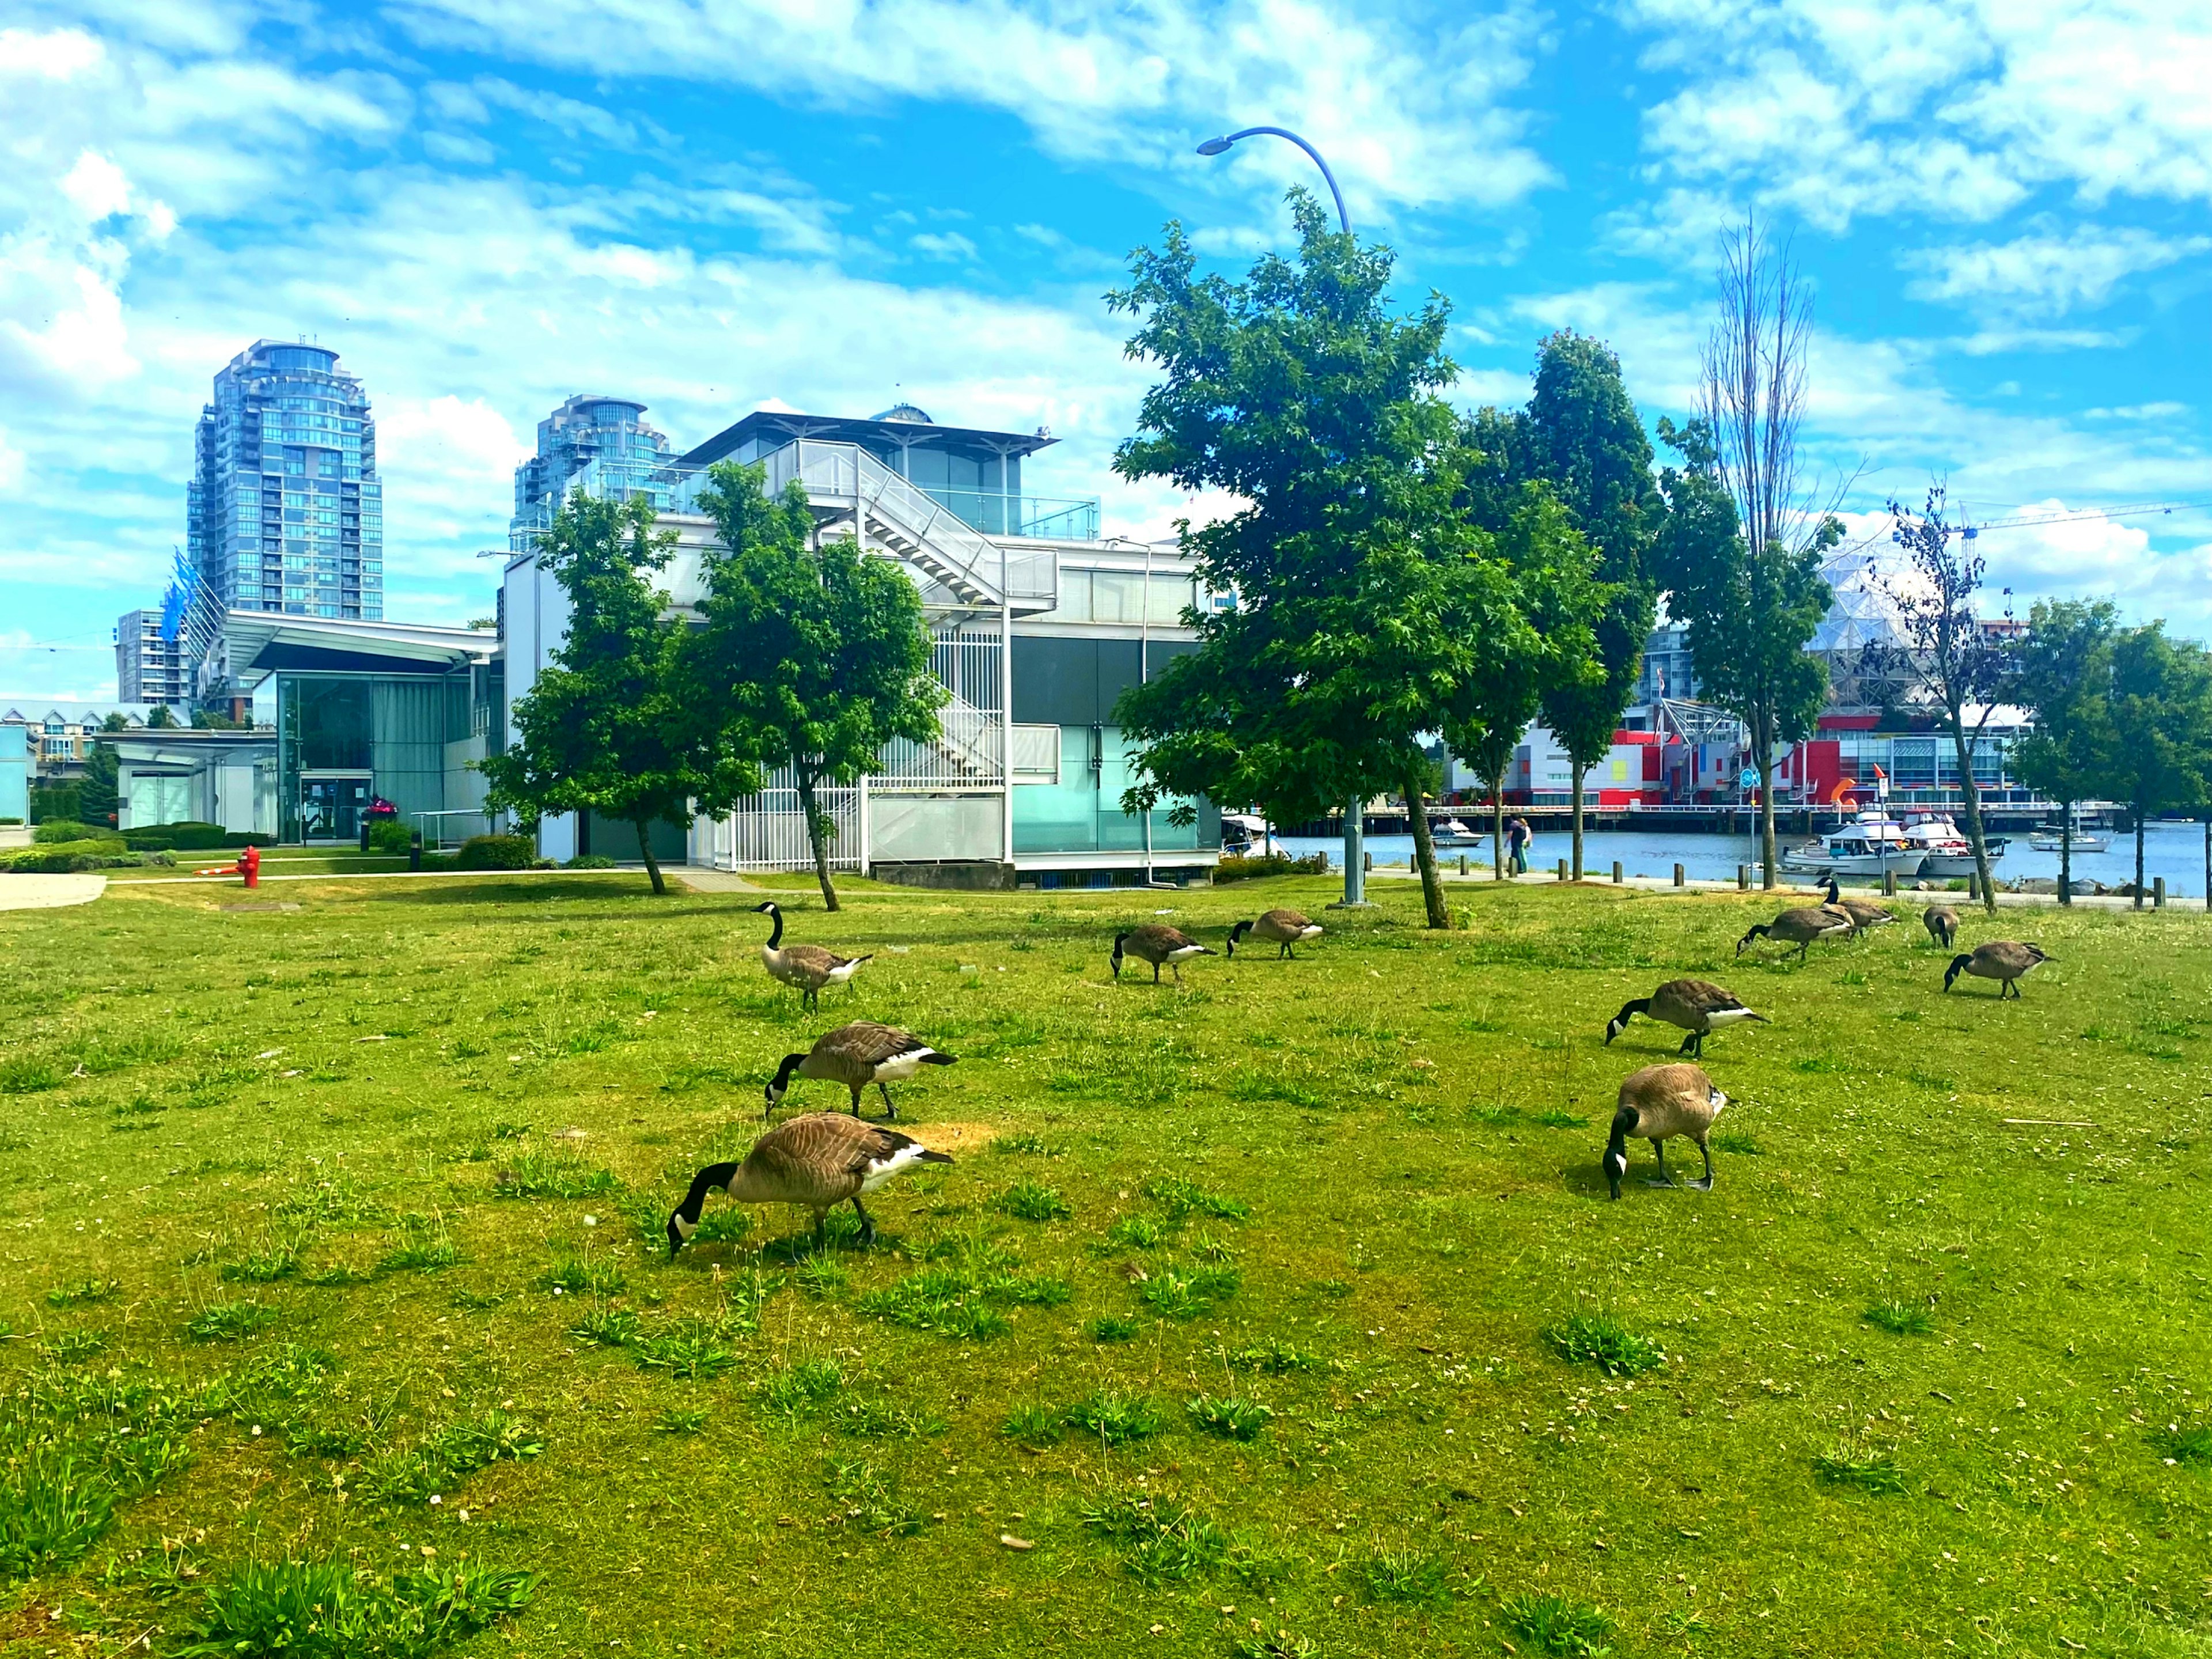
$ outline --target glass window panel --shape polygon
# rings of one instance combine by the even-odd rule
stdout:
[[[1152,579],[1149,621],[1172,625],[1180,623],[1182,610],[1193,602],[1194,582],[1188,578],[1178,575],[1163,575],[1156,573]]]
[[[1142,620],[1143,580],[1142,574],[1099,570],[1092,573],[1092,620],[1102,623],[1135,623]]]

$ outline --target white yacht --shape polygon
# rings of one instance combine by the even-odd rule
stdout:
[[[1916,845],[1903,825],[1880,811],[1868,810],[1828,835],[1782,854],[1781,862],[1785,868],[1802,872],[1879,876],[1889,872],[1905,878],[1918,874],[1928,854],[1924,845]]]
[[[1940,812],[1911,812],[1904,828],[1906,840],[1923,854],[1921,873],[1933,877],[1961,876],[1975,872],[1976,868],[1971,842],[1949,814]],[[1984,835],[1985,847],[1992,866],[2002,859],[2009,841],[2005,836]]]

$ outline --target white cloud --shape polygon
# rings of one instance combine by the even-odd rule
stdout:
[[[0,428],[0,492],[12,490],[21,484],[25,474],[25,459],[21,452],[10,446],[6,428]]]
[[[11,27],[0,30],[0,76],[36,76],[50,81],[67,82],[100,64],[105,53],[99,40],[78,29],[38,31]]]
[[[1233,125],[1264,120],[1299,129],[1328,156],[1352,199],[1355,217],[1446,203],[1499,204],[1520,199],[1553,176],[1525,139],[1525,118],[1505,101],[1522,87],[1542,38],[1540,17],[1517,3],[1443,26],[1338,0],[1234,0],[1216,8],[1155,0],[1138,6],[1079,0],[1047,11],[1005,0],[836,0],[798,9],[768,0],[404,0],[396,14],[420,39],[599,75],[678,77],[835,106],[910,97],[1005,108],[1026,122],[1051,151],[1220,179],[1223,168],[1258,173],[1272,183],[1315,184],[1310,162],[1285,144],[1253,142],[1212,165],[1190,154],[1197,140]]]
[[[60,181],[60,191],[88,221],[93,222],[125,212],[132,195],[127,177],[110,159],[88,149]]]
[[[2068,231],[2047,224],[2035,232],[2002,243],[1983,243],[1924,250],[1905,255],[1901,264],[1925,274],[1907,290],[1915,298],[1964,304],[2027,318],[2055,318],[2078,307],[2103,306],[2126,278],[2212,251],[2212,237],[2170,238],[2133,228],[2107,228],[2088,224]]]
[[[918,233],[908,239],[909,246],[921,253],[932,258],[958,262],[972,262],[979,257],[976,246],[969,238],[958,233]]]

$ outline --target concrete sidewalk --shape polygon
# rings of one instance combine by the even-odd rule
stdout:
[[[62,908],[88,903],[100,897],[108,883],[104,876],[88,873],[61,874],[0,874],[0,910]]]

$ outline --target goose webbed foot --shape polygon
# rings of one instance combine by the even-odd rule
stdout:
[[[872,1248],[877,1239],[877,1231],[873,1223],[856,1196],[852,1201],[854,1208],[860,1218],[861,1224],[859,1238],[860,1248],[866,1249]]]
[[[1710,1193],[1713,1186],[1713,1180],[1711,1174],[1701,1177],[1692,1178],[1682,1184],[1692,1189]]]
[[[896,1107],[884,1084],[879,1080],[877,1085],[886,1109],[886,1121],[896,1119]]]
[[[1701,1054],[1701,1035],[1697,1033],[1692,1033],[1684,1039],[1678,1050],[1680,1056],[1697,1057]]]

